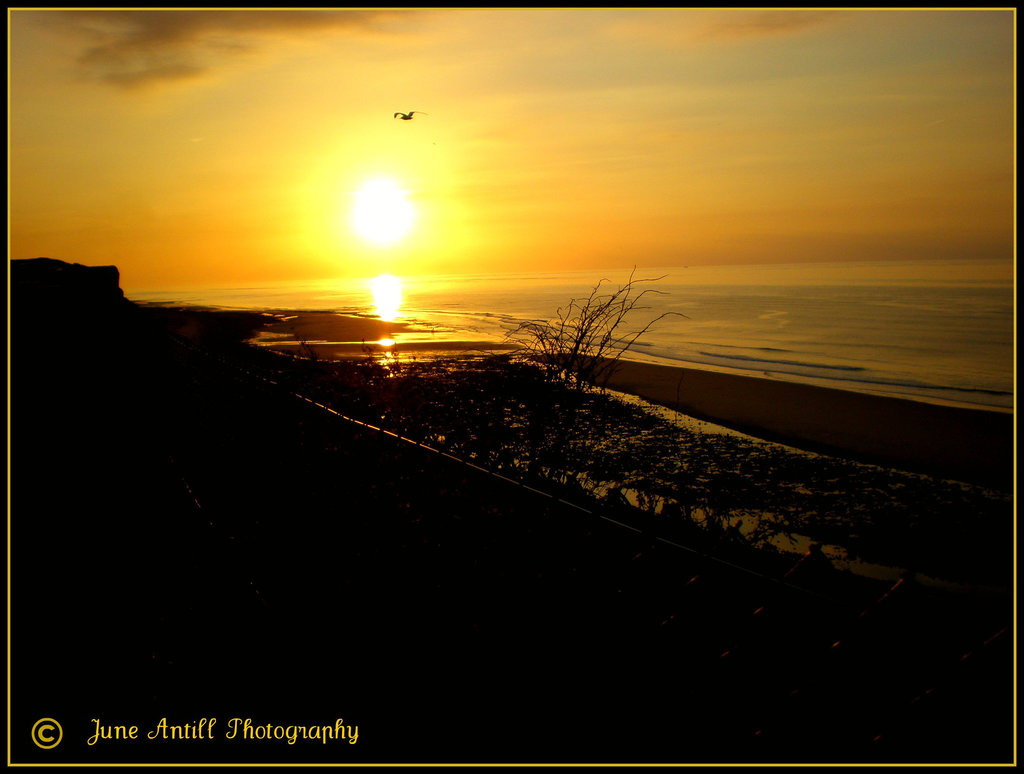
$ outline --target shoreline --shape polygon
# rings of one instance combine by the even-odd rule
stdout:
[[[1013,413],[997,409],[969,408],[696,368],[621,360],[605,386],[694,417],[762,438],[815,452],[850,457],[859,461],[1009,489],[1013,480]],[[515,346],[505,342],[467,340],[456,333],[406,323],[320,311],[267,310],[259,314],[268,321],[248,339],[248,344],[294,354],[308,348],[325,359],[349,359],[373,355],[408,354],[425,358],[513,351]]]
[[[659,405],[765,439],[823,453],[852,456],[861,461],[1007,488],[1011,485],[1013,473],[1013,412],[955,407],[912,400],[683,367],[622,361],[606,383],[607,388],[632,394]]]
[[[420,326],[407,322],[382,320],[378,317],[347,315],[330,312],[286,312],[276,311],[263,313],[270,321],[247,342],[253,345],[291,353],[312,350],[319,357],[327,359],[345,359],[374,354],[397,355],[408,352],[423,355],[441,356],[445,354],[477,352],[485,354],[516,349],[516,345],[484,339],[468,339],[464,336],[447,338],[447,332],[439,332],[436,327]]]

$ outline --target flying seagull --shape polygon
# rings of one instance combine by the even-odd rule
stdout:
[[[423,111],[411,111],[407,113],[403,113],[399,112],[394,113],[394,118],[400,118],[403,120],[407,121],[412,119],[414,114],[418,113],[426,115]]]

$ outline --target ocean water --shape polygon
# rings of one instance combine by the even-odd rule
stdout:
[[[882,261],[874,262],[640,269],[634,274],[636,292],[648,290],[621,330],[637,330],[665,313],[628,352],[627,359],[714,370],[948,404],[1010,410],[1014,401],[1014,284],[1012,264],[992,261]],[[461,338],[501,340],[523,320],[550,319],[573,298],[585,298],[600,282],[599,293],[612,293],[629,280],[629,270],[419,277],[401,277],[401,299],[395,319]],[[356,314],[377,313],[369,277],[228,288],[125,292],[131,300],[261,310],[314,309]]]

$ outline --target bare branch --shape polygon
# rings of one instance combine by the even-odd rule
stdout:
[[[548,379],[561,382],[578,391],[605,386],[623,356],[654,324],[668,316],[686,316],[676,312],[664,312],[637,329],[627,332],[619,332],[633,312],[651,309],[639,303],[650,293],[664,294],[660,290],[645,288],[638,291],[636,286],[642,283],[657,282],[665,277],[637,278],[635,266],[626,283],[613,292],[601,292],[608,279],[603,279],[593,287],[589,296],[584,299],[572,298],[567,306],[558,308],[555,321],[530,321],[522,323],[509,334],[509,338],[520,343],[528,357],[541,365]]]

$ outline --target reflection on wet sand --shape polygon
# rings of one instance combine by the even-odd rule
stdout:
[[[346,359],[389,351],[395,356],[436,357],[453,354],[491,353],[514,349],[515,345],[491,339],[469,337],[465,332],[446,331],[434,325],[424,326],[411,321],[388,321],[380,317],[345,315],[332,312],[302,312],[289,314],[272,315],[267,323],[249,343],[285,353],[301,354],[310,348],[321,359]]]

